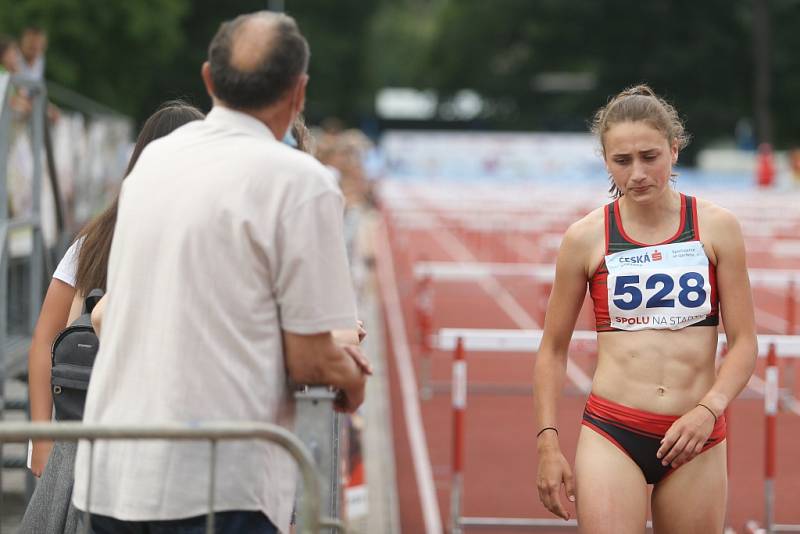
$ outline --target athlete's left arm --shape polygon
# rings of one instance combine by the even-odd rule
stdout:
[[[721,416],[729,404],[744,388],[753,372],[757,354],[754,314],[741,227],[734,216],[727,211],[710,205],[704,212],[704,234],[711,237],[710,241],[716,260],[717,285],[723,321],[728,343],[728,353],[711,388],[699,401],[698,405],[678,419],[667,432],[657,453],[663,464],[677,467],[689,461],[700,453],[713,429],[715,420]]]
[[[740,225],[734,216],[726,210],[713,206],[708,209],[710,226],[713,233],[713,247],[717,262],[716,270],[721,314],[727,339],[728,353],[721,366],[713,386],[700,402],[708,406],[719,417],[734,398],[738,395],[748,382],[753,372],[758,351],[754,315],[754,309],[746,261],[744,242]]]

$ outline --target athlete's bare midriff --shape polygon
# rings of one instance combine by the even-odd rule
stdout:
[[[680,415],[693,408],[712,386],[716,377],[715,359],[717,343],[717,326],[693,326],[675,330],[656,330],[597,332],[598,354],[592,389],[594,394],[615,402],[645,411],[668,415]],[[604,257],[604,222],[602,210],[597,209],[584,219],[585,236],[593,245],[585,258],[587,279],[597,270]],[[702,212],[699,221],[703,244],[711,264],[716,264],[716,258],[711,241],[713,234],[706,226]],[[657,242],[675,233],[677,222],[673,220],[656,234],[649,236],[638,236],[644,241]],[[697,208],[702,211],[707,204],[701,201]]]
[[[671,415],[680,415],[694,407],[713,385],[715,378],[715,358],[717,342],[717,327],[688,327],[680,330],[647,330],[632,332],[608,332],[598,333],[598,347],[597,366],[594,376],[592,390],[597,395],[621,404],[649,412]]]

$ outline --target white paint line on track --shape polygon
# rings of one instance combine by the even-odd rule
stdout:
[[[788,322],[786,318],[768,312],[761,308],[754,306],[757,327],[761,326],[769,330],[778,331],[785,331],[787,328]]]
[[[375,239],[378,247],[377,262],[377,269],[383,301],[385,308],[394,357],[397,365],[403,402],[404,417],[411,451],[426,534],[442,534],[441,517],[436,493],[418,396],[418,390],[401,304],[394,271],[392,253],[388,243],[388,235],[382,223],[380,239]]]
[[[497,303],[503,310],[521,329],[539,329],[540,325],[529,315],[519,303],[499,282],[496,277],[486,276],[476,280],[480,287],[490,296],[495,299]],[[475,257],[463,243],[448,230],[439,228],[431,232],[437,242],[446,253],[460,263],[474,263],[478,261]]]
[[[800,415],[800,402],[789,393],[782,393],[779,398],[784,407],[796,415]],[[763,397],[765,393],[765,381],[753,373],[749,380],[746,387]]]
[[[534,240],[522,235],[514,235],[506,239],[506,247],[513,245],[517,255],[522,258],[532,262],[537,262],[540,258],[532,251],[536,250],[538,243]]]
[[[540,329],[539,325],[511,294],[499,282],[496,277],[488,276],[479,278],[478,282],[482,289],[493,298],[497,303],[516,324],[520,329]],[[470,263],[478,261],[475,257],[463,243],[448,230],[439,228],[433,230],[434,238],[450,256],[460,262]],[[579,390],[588,393],[591,389],[592,379],[568,356],[566,375]],[[430,216],[435,219],[435,215]]]

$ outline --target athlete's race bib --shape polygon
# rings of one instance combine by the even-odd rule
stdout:
[[[711,311],[711,289],[709,277],[709,263],[701,242],[693,241],[640,248],[608,255],[605,259],[609,274],[607,279],[609,316],[613,328],[626,330],[665,329],[676,330],[704,320]]]

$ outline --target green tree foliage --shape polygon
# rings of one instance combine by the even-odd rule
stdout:
[[[134,2],[115,0],[0,0],[0,31],[16,36],[27,25],[37,25],[47,30],[50,44],[47,56],[46,73],[48,78],[128,114],[139,114],[144,96],[152,90],[158,73],[167,66],[184,43],[183,34],[175,30],[188,8],[190,0],[138,0]]]
[[[771,15],[772,37],[771,49],[772,69],[772,101],[774,137],[778,146],[789,147],[800,147],[800,31],[800,0],[772,0],[771,5],[772,11]]]
[[[677,105],[695,139],[694,150],[719,139],[731,139],[737,120],[752,117],[753,94],[752,0],[651,0],[644,2],[609,0],[284,0],[285,9],[296,18],[312,47],[307,113],[312,123],[332,114],[352,124],[372,115],[375,92],[386,85],[437,89],[443,97],[471,88],[489,99],[489,112],[480,123],[494,128],[584,130],[594,111],[624,87],[644,81]],[[198,73],[209,42],[222,20],[268,7],[267,0],[31,0],[0,0],[0,32],[15,33],[31,22],[49,30],[48,78],[142,119],[166,98],[183,97],[207,109],[208,99]],[[800,88],[800,37],[800,0],[770,0],[772,27],[772,105],[776,145],[800,144],[800,107],[796,103]],[[542,74],[557,72],[590,74],[595,84],[585,91],[543,91],[537,81]]]
[[[295,18],[311,46],[312,58],[309,71],[310,79],[306,109],[310,120],[316,122],[328,116],[339,116],[346,120],[355,120],[364,110],[359,96],[364,94],[364,42],[369,21],[378,4],[356,0],[284,0],[286,11]],[[173,32],[182,36],[183,44],[177,53],[173,54],[165,67],[151,73],[155,80],[151,90],[142,96],[143,104],[137,116],[146,115],[166,98],[183,98],[203,108],[208,108],[209,100],[200,78],[200,68],[207,55],[208,44],[222,22],[241,14],[265,9],[268,5],[267,0],[192,0],[185,14],[175,25]]]
[[[504,126],[523,129],[574,129],[583,127],[596,109],[605,103],[608,97],[631,85],[645,82],[672,101],[688,119],[688,126],[700,142],[705,142],[724,132],[730,135],[738,118],[749,114],[752,89],[748,2],[730,0],[626,2],[619,0],[576,0],[571,2],[510,0],[483,2],[479,0],[449,2],[440,14],[439,32],[429,66],[437,72],[437,88],[452,92],[466,83],[491,98],[510,99],[512,104],[498,120]],[[537,75],[551,72],[588,73],[597,80],[593,89],[579,92],[542,92],[535,84]]]

